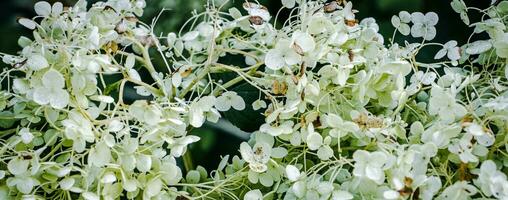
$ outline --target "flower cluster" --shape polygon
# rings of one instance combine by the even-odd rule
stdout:
[[[508,1],[501,1],[483,9],[468,8],[462,0],[453,0],[451,5],[466,23],[474,27],[474,34],[489,35],[487,39],[470,42],[461,46],[454,39],[445,43],[426,43],[436,37],[437,13],[401,12],[392,18],[394,33],[412,37],[421,42],[400,44],[385,40],[374,18],[356,19],[352,3],[345,1],[306,1],[282,0],[282,4],[292,14],[282,25],[276,23],[267,8],[254,2],[244,2],[242,10],[234,8],[224,11],[223,6],[210,3],[204,12],[195,14],[178,33],[154,34],[155,19],[151,25],[139,21],[146,3],[142,0],[110,0],[89,5],[81,0],[68,9],[60,3],[39,2],[35,4],[36,18],[20,18],[18,23],[33,31],[33,38],[21,37],[19,43],[22,49],[17,55],[1,54],[3,62],[9,65],[0,75],[7,84],[0,93],[0,141],[0,199],[182,199],[435,199],[508,198],[508,34],[507,29]],[[188,132],[207,123],[216,123],[229,111],[248,111],[248,106],[264,115],[264,122],[248,141],[241,143],[238,156],[224,156],[217,168],[209,172],[201,166],[193,168],[188,146],[201,140]],[[441,46],[432,62],[416,61],[416,57],[430,46]],[[250,101],[233,86],[245,84],[259,92],[259,99]],[[470,23],[468,14],[478,10],[483,16],[480,22]],[[222,58],[230,56],[243,57],[242,63],[233,65]]]

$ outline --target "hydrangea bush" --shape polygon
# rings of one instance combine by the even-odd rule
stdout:
[[[470,8],[461,0],[452,0],[451,5],[465,23],[475,29],[471,38],[484,38],[461,44],[453,40],[443,44],[431,42],[436,35],[437,13],[403,12],[392,17],[394,36],[382,36],[374,18],[356,19],[352,3],[345,1],[306,1],[282,0],[282,5],[292,13],[283,24],[275,24],[278,17],[256,2],[244,2],[242,8],[227,8],[210,0],[204,12],[195,14],[178,33],[154,34],[158,18],[148,24],[138,20],[145,6],[145,0],[111,0],[90,5],[81,0],[71,7],[41,1],[35,4],[36,18],[19,18],[19,24],[34,31],[32,36],[18,38],[21,49],[17,55],[1,54],[4,63],[10,66],[1,71],[0,115],[0,199],[243,199],[247,200],[272,199],[508,199],[508,34],[507,29],[508,1],[493,1],[489,8]],[[229,110],[244,111],[248,108],[263,114],[265,123],[239,146],[239,156],[225,156],[215,170],[209,171],[202,167],[192,168],[192,158],[186,154],[188,145],[199,141],[200,137],[188,134],[193,128],[216,122]],[[257,91],[259,98],[251,104],[231,88],[244,82]],[[435,62],[422,62],[417,59],[419,53],[436,46],[442,49],[435,53]],[[244,64],[237,66],[224,61],[227,56],[242,57]],[[481,13],[481,21],[471,23],[467,15],[471,12]],[[124,98],[131,87],[140,98],[134,101]],[[395,43],[394,38],[416,38],[417,43]],[[163,66],[154,65],[154,58],[162,60]],[[223,73],[234,73],[234,78],[224,78]]]

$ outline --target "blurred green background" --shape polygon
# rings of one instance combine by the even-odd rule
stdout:
[[[360,19],[371,17],[375,18],[380,26],[380,31],[387,42],[395,29],[391,26],[390,20],[392,16],[403,10],[411,12],[417,11],[424,12],[435,11],[440,17],[440,21],[436,27],[438,31],[435,41],[443,43],[450,40],[457,40],[461,45],[466,42],[472,30],[462,23],[459,17],[450,7],[450,0],[352,0],[354,8],[360,11],[356,17]],[[218,165],[220,155],[231,154],[238,154],[237,150],[239,143],[249,137],[246,133],[234,128],[229,123],[222,123],[216,124],[207,124],[204,128],[193,130],[193,134],[203,137],[201,141],[191,146],[192,155],[196,164],[204,166],[210,170]],[[34,0],[1,0],[0,5],[0,51],[5,53],[14,54],[21,49],[17,45],[17,38],[22,35],[31,36],[30,32],[16,23],[16,17],[30,17],[34,16],[33,5],[38,1]],[[147,0],[147,8],[142,21],[149,22],[164,8],[170,9],[164,13],[159,21],[157,31],[166,33],[170,31],[178,31],[180,26],[191,16],[193,10],[203,11],[206,0]],[[234,117],[248,123],[250,127],[242,127],[248,131],[254,130],[263,120],[257,116],[247,116],[240,113],[232,113]],[[268,7],[271,13],[275,14],[281,6],[280,0],[259,0],[259,2]],[[491,0],[466,0],[468,6],[487,8]],[[430,49],[422,54],[420,59],[427,60],[433,57],[437,49]],[[239,6],[245,1],[239,0],[231,0],[228,6]],[[69,6],[74,4],[77,0],[62,0],[65,6]],[[473,22],[480,17],[477,13],[471,13],[471,21]],[[284,10],[281,14],[283,20],[288,13]],[[397,42],[401,42],[409,38],[399,37]],[[90,0],[89,3],[95,2],[97,0]]]

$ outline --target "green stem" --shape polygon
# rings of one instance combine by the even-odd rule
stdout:
[[[197,76],[191,83],[189,86],[188,86],[180,93],[179,98],[181,98],[185,97],[186,94],[192,90],[195,85],[196,84],[208,74],[209,70],[208,66],[207,68],[206,66]]]
[[[242,76],[239,76],[227,82],[220,87],[215,88],[215,89],[212,93],[213,96],[217,96],[220,92],[226,88],[228,88],[240,82],[244,79]],[[255,73],[259,67],[263,65],[265,63],[261,62],[255,65],[251,66],[249,71],[245,74],[250,75],[251,75]],[[234,71],[229,66],[225,67],[223,67],[223,65],[218,66],[221,67],[221,66],[225,69],[231,70]]]
[[[189,150],[187,150],[185,154],[184,152],[183,159],[184,165],[186,172],[188,172],[193,169],[194,169],[192,158],[191,154]]]

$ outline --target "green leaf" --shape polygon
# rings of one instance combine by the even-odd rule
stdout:
[[[0,113],[0,127],[3,128],[8,128],[12,127],[16,120],[11,112],[7,111],[3,111],[1,112]]]

